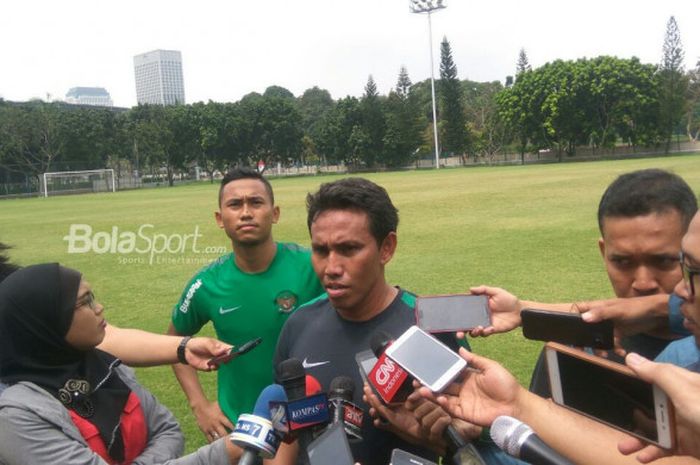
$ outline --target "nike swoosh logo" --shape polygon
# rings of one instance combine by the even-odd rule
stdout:
[[[307,358],[305,358],[302,363],[304,369],[325,365],[329,363],[330,363],[330,361],[316,362],[308,362]]]
[[[229,313],[241,308],[241,306],[237,306],[231,308],[225,309],[222,307],[220,307],[219,312],[221,315]]]

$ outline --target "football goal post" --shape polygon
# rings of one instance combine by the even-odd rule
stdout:
[[[58,172],[48,172],[43,174],[43,185],[40,187],[45,198],[51,195],[74,194],[96,192],[116,192],[115,174],[113,169],[98,169],[96,170],[68,171]]]

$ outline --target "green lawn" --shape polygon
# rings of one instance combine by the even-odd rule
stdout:
[[[611,291],[597,250],[596,208],[604,188],[619,174],[640,168],[659,167],[681,174],[696,192],[700,192],[700,154],[664,158],[488,168],[469,168],[372,174],[366,176],[386,187],[400,211],[399,248],[387,271],[390,282],[420,294],[464,292],[469,286],[484,283],[505,287],[523,298],[557,301],[611,296]],[[229,248],[226,238],[213,221],[218,185],[198,184],[172,188],[151,189],[105,194],[0,201],[3,223],[0,240],[13,245],[12,258],[21,264],[56,261],[81,270],[91,282],[99,299],[106,305],[108,318],[113,324],[163,332],[168,324],[170,312],[188,279],[206,261],[220,254],[210,249]],[[198,227],[197,254],[191,250],[191,238],[185,252],[157,255],[151,264],[146,254],[93,253],[69,254],[66,237],[71,224],[88,224],[96,232],[135,232],[144,224],[154,225],[143,230],[148,235],[193,234]],[[306,193],[337,177],[327,176],[273,180],[274,193],[283,213],[274,231],[277,239],[308,244],[304,202]],[[524,340],[517,331],[510,334],[472,341],[473,350],[503,362],[526,384],[541,344]],[[188,451],[204,443],[190,414],[187,402],[169,368],[139,369],[139,379],[176,413],[188,438]],[[205,375],[207,388],[213,393],[213,376]],[[170,245],[175,248],[178,240],[174,237]]]

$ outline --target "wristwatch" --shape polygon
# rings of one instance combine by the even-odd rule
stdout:
[[[185,356],[185,352],[186,346],[189,341],[191,338],[191,336],[186,336],[181,339],[181,340],[177,348],[177,358],[180,363],[188,366],[188,362]]]

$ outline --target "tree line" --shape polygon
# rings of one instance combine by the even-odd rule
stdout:
[[[271,86],[262,93],[251,93],[232,103],[211,102],[171,106],[141,105],[127,110],[69,105],[58,102],[33,101],[19,104],[0,100],[0,177],[7,186],[13,182],[38,183],[41,173],[110,167],[120,174],[162,176],[172,185],[176,175],[197,166],[213,180],[215,174],[237,165],[254,165],[261,160],[268,166],[345,164],[351,170],[367,170],[402,167],[434,153],[430,81],[412,83],[407,70],[402,66],[395,85],[387,95],[381,95],[371,74],[360,97],[333,99],[328,91],[315,86],[297,97],[283,87]],[[514,78],[484,83],[459,79],[450,44],[445,38],[441,44],[440,78],[436,83],[438,98],[438,127],[441,156],[488,157],[511,150],[522,155],[553,149],[560,155],[574,155],[577,147],[612,148],[617,144],[664,147],[668,152],[674,134],[683,134],[696,141],[700,130],[700,61],[687,73],[683,67],[684,55],[677,26],[673,16],[668,22],[661,64],[643,64],[636,58],[625,59],[607,56],[555,61],[531,70],[525,50],[520,50]]]

